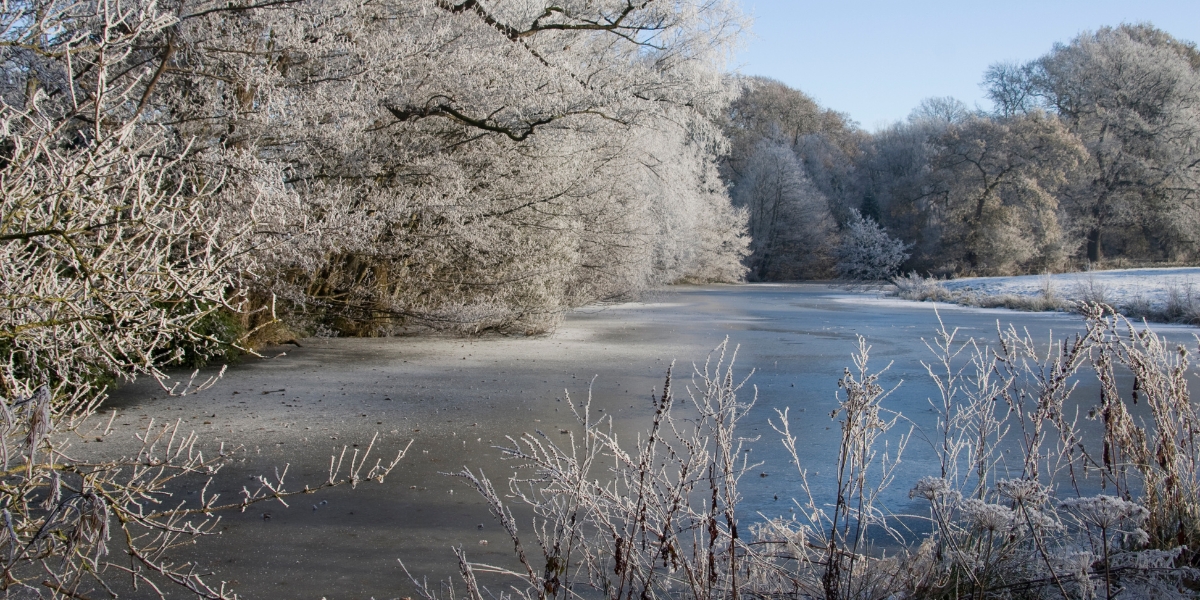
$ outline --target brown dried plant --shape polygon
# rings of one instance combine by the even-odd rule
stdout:
[[[388,464],[371,457],[375,439],[363,451],[343,452],[332,459],[326,481],[294,490],[286,487],[287,465],[270,477],[259,476],[235,498],[223,498],[207,489],[221,469],[233,460],[240,449],[221,446],[205,454],[195,433],[182,430],[180,421],[156,425],[152,420],[137,438],[141,442],[135,454],[101,461],[77,456],[69,441],[85,436],[106,435],[117,413],[85,433],[81,428],[89,414],[84,411],[62,416],[53,413],[49,389],[43,386],[30,398],[19,398],[0,409],[0,456],[4,470],[0,485],[0,569],[0,589],[20,597],[75,598],[114,597],[130,592],[146,597],[166,597],[171,587],[180,587],[200,598],[233,599],[237,596],[221,582],[214,583],[209,572],[190,562],[176,562],[168,556],[174,550],[216,532],[219,511],[245,510],[251,505],[274,500],[286,505],[288,497],[371,480],[382,482],[407,451],[407,446]]]
[[[707,364],[696,372],[691,404],[675,405],[669,377],[647,433],[629,451],[616,440],[609,417],[593,423],[585,401],[577,408],[583,436],[562,447],[540,432],[512,440],[505,452],[526,468],[510,480],[510,498],[533,513],[539,556],[534,558],[520,537],[513,512],[483,473],[459,472],[481,492],[513,540],[520,570],[472,563],[461,549],[456,550],[470,599],[490,594],[476,574],[517,579],[503,595],[523,598],[784,597],[842,599],[925,598],[1040,598],[1193,597],[1200,578],[1196,565],[1197,491],[1196,407],[1187,389],[1188,351],[1098,305],[1086,305],[1083,333],[1040,344],[1026,332],[998,327],[998,344],[987,346],[942,324],[928,344],[936,359],[925,365],[939,392],[931,403],[938,417],[932,430],[892,430],[906,420],[881,405],[888,395],[868,366],[869,348],[860,338],[853,366],[838,383],[844,393],[831,417],[842,422],[833,499],[817,497],[783,409],[772,422],[801,477],[800,518],[746,518],[738,513],[737,481],[749,468],[736,425],[753,403],[740,404],[725,345],[718,347],[715,377]],[[938,471],[914,482],[909,496],[927,503],[928,514],[893,514],[883,502],[885,489],[895,481],[901,456],[913,435],[928,445]],[[1102,383],[1097,407],[1075,396],[1089,365]],[[1145,403],[1150,421],[1141,423],[1130,409],[1133,402]],[[440,592],[413,578],[422,597],[433,600]],[[1121,383],[1132,375],[1132,394],[1120,394]],[[1101,422],[1088,426],[1084,414]]]
[[[532,537],[538,548],[532,552],[518,529],[513,513],[485,475],[465,468],[457,474],[471,483],[484,497],[513,541],[520,570],[470,563],[458,549],[469,598],[482,598],[474,574],[480,572],[515,578],[511,593],[521,598],[567,598],[598,591],[611,598],[645,598],[679,593],[698,598],[738,597],[751,586],[749,561],[755,558],[749,533],[736,515],[739,479],[753,466],[742,449],[748,440],[736,434],[736,424],[754,404],[737,399],[744,381],[735,378],[732,367],[736,352],[723,343],[703,366],[696,368],[686,404],[677,404],[669,371],[648,431],[629,446],[620,444],[609,415],[594,421],[590,410],[591,398],[571,406],[581,427],[564,446],[540,431],[510,439],[503,453],[520,464],[522,473],[509,480],[509,494],[537,517]],[[428,600],[437,596],[437,590],[413,577],[419,593]]]

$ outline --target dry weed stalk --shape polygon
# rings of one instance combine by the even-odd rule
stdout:
[[[609,416],[594,421],[590,409],[591,399],[571,405],[581,428],[562,446],[540,431],[510,440],[503,453],[520,463],[523,473],[510,479],[509,492],[516,501],[532,509],[537,519],[532,536],[537,543],[536,558],[520,535],[511,511],[486,477],[466,469],[457,474],[466,479],[487,499],[493,513],[512,538],[521,571],[464,562],[462,571],[471,598],[475,572],[499,573],[518,579],[512,593],[521,598],[576,597],[598,591],[611,598],[646,598],[679,593],[698,598],[737,597],[753,584],[745,578],[752,567],[746,562],[756,556],[734,510],[740,499],[737,488],[740,478],[752,467],[742,446],[747,440],[736,434],[736,424],[754,404],[736,398],[745,380],[736,380],[732,368],[735,352],[722,343],[707,363],[695,370],[687,404],[677,407],[669,372],[648,431],[629,447],[620,444]],[[423,582],[417,586],[422,596],[432,599],[437,594]],[[688,419],[677,416],[678,411],[687,411]]]
[[[891,483],[911,433],[898,436],[893,450],[885,434],[900,422],[901,416],[882,408],[881,403],[890,394],[877,382],[884,371],[871,372],[868,366],[870,348],[861,336],[853,358],[854,370],[846,369],[837,386],[845,392],[831,418],[841,420],[841,433],[838,449],[835,495],[831,513],[816,497],[809,483],[807,472],[796,449],[796,438],[790,430],[788,410],[777,410],[777,419],[771,425],[781,437],[785,451],[799,471],[804,500],[800,505],[807,522],[774,521],[760,531],[759,537],[766,547],[781,545],[786,549],[779,555],[799,562],[800,566],[789,578],[795,589],[775,591],[837,599],[868,595],[896,573],[881,574],[881,570],[868,568],[868,536],[870,528],[881,528],[885,534],[898,538],[899,534],[888,525],[886,516],[878,502],[880,496]]]
[[[511,510],[482,473],[459,472],[481,492],[513,540],[521,570],[471,563],[457,550],[469,598],[487,594],[474,575],[484,571],[518,578],[510,594],[524,598],[590,597],[598,593],[608,598],[783,596],[832,600],[898,598],[1041,598],[1192,597],[1200,578],[1196,565],[1198,486],[1197,411],[1187,389],[1188,351],[1098,305],[1084,305],[1085,330],[1069,338],[1038,344],[1027,332],[998,328],[998,344],[987,347],[942,324],[927,344],[936,359],[924,365],[940,393],[931,403],[938,415],[934,429],[917,433],[936,458],[938,472],[916,481],[909,496],[928,502],[928,515],[893,515],[881,501],[898,472],[895,467],[913,434],[891,431],[904,420],[881,406],[888,394],[868,366],[869,348],[861,338],[852,363],[838,384],[845,391],[831,417],[842,421],[834,497],[828,501],[813,492],[784,408],[772,422],[801,477],[800,518],[761,519],[749,527],[739,521],[737,480],[749,469],[735,425],[752,405],[739,402],[725,343],[718,347],[715,376],[708,363],[697,372],[691,403],[676,407],[668,379],[647,434],[628,452],[617,441],[609,417],[593,423],[585,401],[576,408],[583,436],[562,447],[540,432],[512,439],[505,453],[523,463],[525,474],[509,480],[512,498],[533,509],[540,556],[535,559],[522,542]],[[1085,400],[1072,397],[1089,364],[1101,381],[1099,404],[1088,413],[1102,429],[1084,424]],[[1129,409],[1132,401],[1146,404],[1152,422],[1142,424]],[[1120,394],[1120,367],[1132,374],[1133,394]],[[883,554],[872,543],[890,535],[900,550]],[[923,533],[898,528],[896,519],[929,523]],[[419,592],[428,600],[440,595],[423,582]],[[676,416],[683,410],[696,412],[691,420]]]
[[[939,357],[936,381],[941,392],[939,437],[931,445],[943,464],[943,476],[922,478],[911,494],[929,501],[936,565],[919,589],[926,596],[990,598],[1022,593],[1072,598],[1152,593],[1166,597],[1187,597],[1197,575],[1182,538],[1154,545],[1146,531],[1171,511],[1154,508],[1153,481],[1195,480],[1194,462],[1144,462],[1141,467],[1130,455],[1165,434],[1183,443],[1179,424],[1188,422],[1195,409],[1182,378],[1188,366],[1172,360],[1163,340],[1150,330],[1140,330],[1102,305],[1081,305],[1086,331],[1067,340],[1051,340],[1044,353],[1028,334],[1001,328],[996,349],[982,348],[973,340],[954,344],[954,333],[941,326],[933,351]],[[1103,423],[1100,449],[1079,420],[1081,402],[1071,398],[1079,381],[1079,370],[1092,364],[1101,382],[1099,404],[1088,413]],[[1156,398],[1150,407],[1155,423],[1137,426],[1125,403],[1146,396],[1144,381],[1153,379]],[[1134,394],[1123,398],[1116,385],[1114,365],[1122,365],[1134,374]],[[1129,481],[1153,463],[1170,475],[1142,477],[1147,486],[1139,495]],[[1196,505],[1194,494],[1187,500],[1177,496],[1174,506]],[[1113,486],[1119,496],[1087,495]],[[973,478],[954,477],[963,467],[973,467]],[[955,358],[966,351],[966,367],[955,368]],[[1088,478],[1099,472],[1099,482]]]
[[[1191,398],[1187,380],[1190,367],[1189,351],[1184,345],[1173,345],[1149,330],[1137,330],[1132,324],[1118,316],[1106,316],[1099,322],[1104,328],[1103,346],[1094,364],[1101,384],[1101,402],[1092,414],[1104,424],[1102,460],[1095,464],[1119,497],[1127,499],[1137,496],[1149,511],[1146,527],[1152,548],[1165,549],[1186,546],[1194,564],[1200,544],[1200,418],[1200,413]],[[1127,368],[1132,376],[1132,389],[1129,397],[1135,405],[1143,401],[1149,408],[1151,423],[1140,423],[1133,418],[1120,391],[1114,363]]]
[[[245,510],[251,505],[273,500],[286,504],[287,497],[367,480],[382,481],[406,453],[407,446],[390,463],[370,459],[375,440],[364,450],[333,457],[326,482],[291,491],[285,484],[287,466],[270,477],[258,476],[254,486],[244,487],[237,498],[224,499],[208,490],[213,478],[239,451],[222,446],[206,456],[195,433],[182,431],[180,421],[158,425],[151,421],[137,437],[141,443],[134,456],[98,461],[75,458],[70,439],[109,434],[113,418],[88,433],[79,428],[87,414],[55,415],[49,390],[44,386],[33,396],[0,406],[0,428],[3,434],[0,456],[4,471],[0,486],[0,514],[3,521],[0,536],[0,589],[26,597],[80,598],[99,593],[115,598],[121,590],[165,598],[170,585],[180,586],[200,598],[231,599],[236,596],[193,563],[173,561],[167,553],[215,531],[221,510]]]

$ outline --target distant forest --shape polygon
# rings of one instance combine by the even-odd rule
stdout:
[[[982,84],[994,106],[992,113],[973,110],[954,98],[928,98],[904,121],[873,133],[863,131],[844,115],[777,81],[756,77],[739,78],[740,94],[731,105],[723,128],[731,143],[731,153],[721,161],[722,178],[729,184],[734,205],[748,209],[752,252],[747,261],[751,281],[828,278],[853,272],[845,263],[846,231],[857,220],[875,221],[893,240],[903,243],[907,258],[895,269],[942,276],[1043,273],[1091,267],[1195,262],[1200,256],[1200,57],[1194,43],[1178,40],[1149,24],[1105,28],[1081,35],[1026,64],[995,64],[984,73]]]

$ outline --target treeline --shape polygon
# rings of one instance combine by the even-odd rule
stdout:
[[[614,0],[557,3],[465,0],[285,0],[280,2],[27,0],[0,6],[0,283],[0,345],[6,362],[3,396],[28,396],[28,385],[67,380],[79,368],[128,374],[173,360],[199,360],[277,314],[297,333],[373,335],[415,327],[464,331],[544,331],[572,306],[631,295],[652,285],[684,281],[737,281],[744,275],[745,215],[731,206],[715,160],[726,143],[716,123],[734,96],[723,74],[729,49],[744,24],[735,3],[719,0],[649,3]]]
[[[1200,58],[1196,46],[1144,24],[1120,26],[1083,34],[1026,64],[994,64],[984,75],[983,85],[995,106],[993,113],[973,110],[953,98],[926,99],[906,120],[871,134],[801,93],[769,79],[747,78],[724,123],[733,151],[721,166],[736,205],[749,209],[751,235],[750,277],[760,280],[852,276],[855,265],[843,258],[856,245],[846,233],[864,218],[878,224],[909,253],[897,269],[944,275],[995,275],[1057,271],[1111,263],[1194,262],[1200,257]]]
[[[1187,262],[1197,259],[1200,107],[1200,52],[1149,26],[1124,26],[1084,35],[1027,65],[996,65],[984,76],[997,112],[981,115],[952,100],[929,100],[907,121],[872,135],[782,83],[729,76],[725,61],[744,23],[734,0],[518,2],[494,0],[286,0],[279,2],[29,0],[0,6],[0,343],[5,397],[27,397],[35,385],[157,370],[164,363],[198,363],[281,318],[293,334],[379,335],[421,329],[533,333],[548,330],[573,306],[630,295],[666,283],[840,277],[878,279],[904,269],[938,273],[1008,273],[1052,270],[1107,258]]]

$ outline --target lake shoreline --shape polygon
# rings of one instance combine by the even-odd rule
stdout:
[[[956,279],[925,278],[914,273],[896,278],[890,289],[890,294],[905,300],[941,302],[969,307],[1006,309],[1024,312],[1056,312],[1077,313],[1081,303],[1097,303],[1107,305],[1131,320],[1169,324],[1200,325],[1200,267],[1168,267],[1127,269],[1000,277],[967,277]]]

